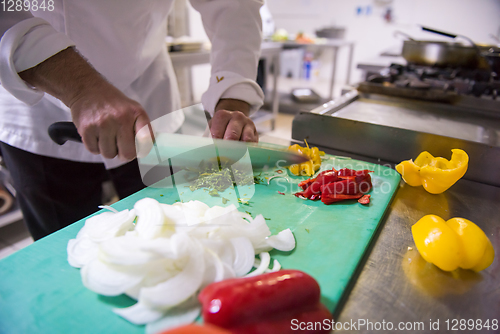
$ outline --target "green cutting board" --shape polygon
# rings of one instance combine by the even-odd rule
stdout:
[[[327,156],[322,168],[331,167],[339,168],[368,169],[374,171],[372,177],[374,186],[371,192],[371,203],[365,207],[354,200],[325,205],[321,202],[299,199],[292,194],[299,190],[297,183],[305,178],[289,176],[290,183],[282,179],[272,179],[269,186],[265,183],[239,188],[239,197],[249,198],[248,205],[240,204],[238,209],[255,215],[263,214],[273,234],[287,228],[292,230],[296,239],[296,248],[290,252],[271,251],[271,256],[279,261],[283,268],[303,270],[313,276],[321,285],[322,301],[334,312],[366,251],[399,184],[400,175],[390,168],[359,161]],[[131,306],[135,302],[126,296],[112,297],[102,297],[82,286],[79,269],[71,268],[67,261],[66,247],[69,239],[73,239],[85,223],[83,219],[31,245],[0,261],[0,333],[144,333],[144,326],[133,325],[111,312],[113,307]],[[222,198],[234,199],[234,189],[228,189],[218,197],[213,197],[203,190],[192,191],[180,184],[176,189],[147,188],[112,205],[118,210],[129,209],[141,198],[150,197],[164,203],[171,204],[179,200],[198,199],[211,206],[218,205],[223,206]],[[271,170],[260,175],[264,181],[266,176],[273,175],[275,171]]]

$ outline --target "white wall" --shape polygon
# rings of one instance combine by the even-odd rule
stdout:
[[[438,35],[422,32],[417,25],[424,25],[450,32],[467,36],[478,42],[491,44],[495,41],[488,34],[498,34],[500,27],[500,0],[267,0],[267,4],[274,18],[277,28],[283,28],[292,34],[302,31],[313,35],[315,30],[330,25],[342,26],[347,29],[345,38],[356,42],[354,58],[354,68],[359,61],[375,57],[387,49],[400,48],[402,44],[401,40],[393,36],[395,30],[401,30],[419,39],[442,39]],[[339,68],[337,80],[345,80],[345,51],[339,60]],[[383,19],[383,15],[388,7],[391,7],[394,19],[393,23],[388,23]],[[359,80],[359,74],[355,71],[350,79],[355,81]],[[366,16],[366,9],[370,5],[372,14]],[[358,15],[356,10],[360,6],[363,10],[363,14]],[[330,55],[325,55],[321,60],[330,59]],[[329,69],[322,72],[329,73]]]

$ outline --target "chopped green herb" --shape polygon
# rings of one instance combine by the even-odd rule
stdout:
[[[219,159],[218,164],[202,162],[202,163],[197,171],[193,181],[189,187],[191,191],[194,191],[201,188],[208,188],[210,191],[215,190],[218,192],[224,192],[227,188],[238,185],[250,185],[254,184],[254,176],[240,170],[232,168],[230,162],[226,161],[222,162]]]
[[[158,196],[162,197],[165,195],[161,194]]]
[[[271,218],[263,218],[266,220],[271,220]]]
[[[250,206],[249,202],[249,198],[238,198],[238,202],[241,204],[245,205]]]
[[[219,196],[219,194],[217,190],[216,189],[212,189],[209,191],[209,195],[215,197]]]
[[[306,232],[309,233],[311,231],[309,229],[305,228]]]
[[[223,197],[222,198],[222,203],[225,204],[229,201],[229,200]]]
[[[250,215],[252,214],[248,211],[244,211],[248,214]]]

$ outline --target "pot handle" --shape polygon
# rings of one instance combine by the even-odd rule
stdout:
[[[394,31],[394,32],[393,36],[396,37],[399,35],[400,35],[411,41],[415,41],[415,39],[411,37],[411,36],[406,33],[399,30],[398,30]]]
[[[445,32],[441,31],[431,28],[423,26],[421,26],[421,28],[424,32],[425,31],[437,34],[448,37],[452,38],[456,38],[458,35]]]
[[[468,37],[467,36],[454,34],[441,31],[431,28],[423,26],[421,26],[421,28],[424,32],[425,31],[441,35],[447,37],[451,38],[455,38],[460,37],[466,40],[475,48],[479,55],[480,50],[479,49],[473,40]]]

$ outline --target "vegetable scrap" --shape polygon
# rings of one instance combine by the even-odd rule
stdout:
[[[288,167],[291,172],[295,175],[300,176],[314,176],[315,172],[319,170],[321,165],[321,158],[326,152],[321,151],[316,147],[309,148],[306,140],[304,140],[306,147],[302,147],[297,144],[289,146],[288,150],[300,153],[309,157],[310,159],[309,161],[299,164],[292,165]]]
[[[238,198],[237,201],[238,199],[238,203],[248,206],[250,206],[249,201],[250,198]]]
[[[266,178],[267,180],[267,184],[269,185],[271,181],[272,180],[276,178],[283,178],[288,182],[290,182],[289,178],[287,176],[283,175],[276,175],[272,176],[268,178]]]
[[[425,261],[432,263],[444,271],[452,271],[458,268],[469,269],[478,272],[490,266],[494,259],[495,253],[491,242],[481,228],[469,220],[462,218],[453,218],[446,221],[440,217],[435,215],[426,215],[411,227],[413,238],[418,251]]]
[[[238,211],[234,205],[225,207],[217,206],[211,207],[199,201],[190,201],[185,203],[163,204],[151,198],[145,198],[136,202],[133,209],[116,212],[105,212],[87,219],[84,225],[75,238],[69,241],[67,247],[68,261],[71,266],[79,268],[84,286],[96,293],[107,296],[126,294],[138,302],[132,306],[112,310],[133,324],[156,324],[180,316],[173,321],[177,326],[194,321],[199,314],[199,305],[185,306],[195,299],[198,291],[213,282],[231,278],[258,275],[279,270],[281,266],[275,259],[270,269],[271,259],[268,252],[274,248],[283,251],[292,251],[295,247],[295,239],[290,229],[286,229],[273,236],[262,214],[252,218],[249,214]]]
[[[359,200],[358,198],[358,202],[361,204],[366,205],[370,203],[370,199],[371,195],[367,194],[368,195],[363,195]]]
[[[331,204],[340,201],[350,199],[360,199],[372,189],[371,177],[369,173],[374,172],[369,170],[356,170],[344,168],[338,171],[333,168],[331,170],[323,171],[314,179],[308,179],[299,183],[299,187],[303,188],[303,191],[295,193],[295,196],[302,198],[313,200],[320,200],[326,204]],[[364,204],[368,204],[370,200],[370,194],[362,200]]]
[[[202,314],[204,323],[214,325],[228,330],[232,333],[279,333],[283,334],[295,332],[290,325],[294,319],[300,323],[309,324],[329,322],[332,318],[330,311],[320,302],[320,286],[314,278],[303,272],[296,270],[283,270],[277,272],[239,279],[232,279],[221,282],[212,283],[202,290],[198,297],[202,305]],[[312,331],[316,333],[329,333],[330,331],[322,327]]]
[[[285,195],[285,193],[278,191],[278,194],[283,195]]]
[[[460,149],[452,149],[452,156],[450,160],[440,157],[434,157],[428,152],[424,151],[414,161],[410,159],[402,162],[396,166],[396,170],[401,174],[404,181],[411,186],[418,186],[422,185],[427,192],[434,194],[439,194],[445,191],[458,181],[467,171],[469,158],[466,152]]]

